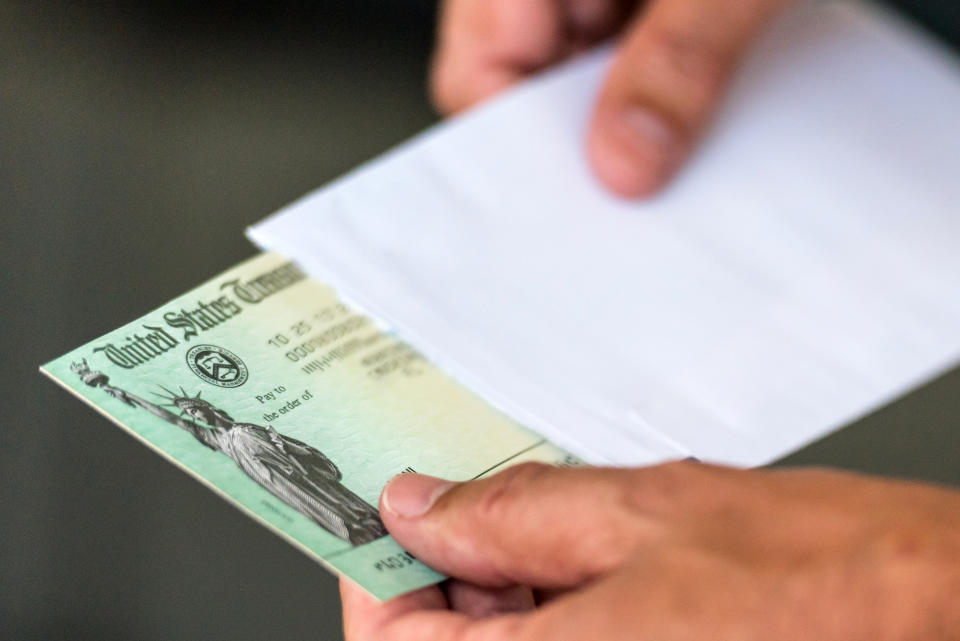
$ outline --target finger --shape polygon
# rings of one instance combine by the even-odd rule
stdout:
[[[622,0],[453,0],[448,0],[441,11],[438,43],[432,64],[431,87],[434,102],[442,113],[449,114],[464,109],[559,59],[577,45],[608,36],[625,17]]]
[[[431,74],[433,99],[440,111],[447,114],[458,111],[511,84],[527,73],[552,61],[559,51],[562,36],[561,17],[556,0],[449,0],[444,4],[440,19],[440,31]]]
[[[559,588],[579,585],[616,567],[639,542],[659,537],[663,527],[655,514],[683,496],[676,483],[678,474],[700,479],[709,468],[683,463],[633,470],[593,468],[563,469],[535,464],[521,464],[485,480],[455,484],[420,475],[406,474],[393,478],[381,496],[381,515],[394,538],[425,563],[450,575],[482,585],[499,586],[522,584],[542,588]]]
[[[532,589],[525,586],[511,586],[500,588],[485,587],[458,580],[451,580],[446,585],[444,590],[451,609],[472,618],[486,618],[492,616],[510,613],[528,612],[536,608]]]
[[[344,634],[347,641],[371,641],[379,639],[381,629],[397,619],[411,613],[418,612],[447,610],[447,600],[440,588],[433,586],[400,596],[385,602],[378,601],[359,587],[347,580],[340,578],[340,591],[343,613]]]
[[[588,142],[588,152],[592,166],[599,179],[614,192],[625,197],[648,196],[663,187],[684,161],[721,97],[736,64],[750,43],[787,0],[654,0],[636,19],[619,47],[594,111]]]
[[[446,599],[439,587],[433,586],[380,603],[356,586],[342,579],[340,585],[344,619],[344,633],[346,641],[416,641],[427,639],[434,641],[461,641],[468,637],[475,641],[501,641],[505,639],[533,639],[523,632],[526,622],[520,614],[509,614],[478,620],[461,613],[446,609]]]

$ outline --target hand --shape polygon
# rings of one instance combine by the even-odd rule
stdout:
[[[960,493],[917,483],[888,481],[832,471],[805,469],[743,471],[692,463],[674,463],[644,469],[560,469],[526,463],[485,480],[457,484],[412,474],[396,477],[381,497],[382,520],[399,543],[429,565],[458,579],[445,588],[432,587],[379,604],[354,587],[341,584],[347,641],[523,641],[631,639],[665,641],[812,639],[819,641],[960,640]]]
[[[431,77],[434,101],[443,114],[454,113],[590,45],[622,32],[616,57],[594,109],[587,146],[590,162],[599,179],[611,190],[624,197],[645,197],[659,190],[679,168],[708,121],[737,62],[756,35],[789,0],[484,0],[445,0],[441,14],[438,44]]]

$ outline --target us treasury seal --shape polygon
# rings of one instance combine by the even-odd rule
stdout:
[[[201,344],[193,347],[186,353],[186,360],[189,367],[198,377],[207,382],[221,387],[230,388],[237,387],[243,384],[248,379],[248,369],[242,360],[234,353],[224,348],[207,344]]]

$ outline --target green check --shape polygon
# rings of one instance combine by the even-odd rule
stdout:
[[[480,477],[520,461],[535,460],[558,464],[577,464],[577,460],[498,412],[422,358],[420,354],[339,301],[332,289],[305,276],[296,266],[277,254],[263,254],[242,264],[139,319],[43,366],[42,371],[145,443],[314,558],[383,600],[444,579],[399,547],[386,532],[376,507],[381,488],[396,473],[415,472],[462,480]]]

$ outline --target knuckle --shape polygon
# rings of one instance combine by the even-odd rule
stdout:
[[[531,486],[536,485],[543,476],[549,472],[550,466],[539,463],[523,463],[512,467],[494,476],[491,483],[483,492],[477,504],[477,517],[483,522],[510,520],[511,516],[522,510],[525,500]]]
[[[691,499],[700,496],[709,471],[701,464],[683,460],[668,462],[635,470],[624,491],[624,501],[634,511],[645,513],[660,513],[687,508]]]
[[[708,468],[702,464],[687,460],[673,460],[656,465],[648,469],[655,475],[660,490],[666,492],[676,491],[688,486],[692,483],[699,481],[704,475]]]
[[[898,524],[878,527],[872,531],[860,533],[865,541],[860,542],[859,547],[866,550],[870,564],[892,585],[905,585],[910,583],[921,585],[937,575],[937,568],[941,568],[950,563],[955,554],[955,549],[946,545],[937,535],[936,530],[913,524]]]

